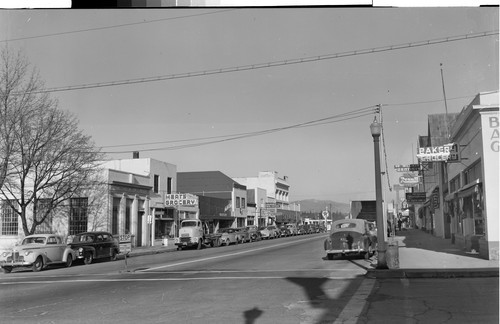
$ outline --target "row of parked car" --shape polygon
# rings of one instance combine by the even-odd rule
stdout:
[[[62,264],[69,268],[75,261],[80,260],[87,264],[92,263],[94,259],[107,259],[115,261],[120,251],[119,242],[111,233],[105,232],[85,232],[73,236],[71,242],[67,243],[63,240],[61,236],[54,234],[37,234],[26,236],[20,245],[16,245],[11,250],[0,252],[0,266],[5,273],[9,273],[15,268],[26,268],[30,267],[34,271],[40,271],[50,265],[57,264]]]
[[[259,227],[255,225],[250,225],[245,227],[235,228],[227,228],[219,229],[218,232],[222,234],[221,239],[222,244],[228,245],[256,241],[264,239],[274,239],[284,237],[307,234],[326,232],[326,227],[322,226],[316,226],[305,224],[300,225],[292,224],[289,224],[280,226],[273,225],[263,226]]]

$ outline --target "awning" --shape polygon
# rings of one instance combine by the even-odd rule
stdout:
[[[229,216],[211,215],[200,215],[200,220],[230,220],[234,221],[235,219],[235,217]]]
[[[462,198],[470,196],[474,193],[476,192],[476,188],[481,185],[481,181],[480,183],[479,180],[475,180],[477,181],[468,184],[463,187],[459,190],[457,194],[458,198]]]
[[[450,201],[454,200],[457,196],[457,192],[452,193],[448,194],[444,197],[444,200],[448,202],[449,201]]]

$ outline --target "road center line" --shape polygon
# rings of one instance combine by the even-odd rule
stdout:
[[[270,246],[266,246],[264,247],[247,250],[231,253],[210,257],[200,259],[181,262],[162,266],[147,269],[143,270],[140,270],[140,272],[146,272],[151,271],[183,265],[199,262],[207,261],[226,257],[239,255],[263,250],[281,246],[286,245],[290,245],[288,241],[284,243],[281,243]],[[312,238],[308,238],[297,241],[292,242],[295,243],[305,241],[319,239],[316,237]]]

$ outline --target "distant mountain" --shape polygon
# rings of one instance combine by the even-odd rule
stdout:
[[[344,203],[334,202],[336,201],[324,200],[308,199],[306,200],[301,200],[292,202],[295,203],[300,204],[300,208],[301,212],[320,212],[325,210],[325,208],[333,212],[339,212],[343,214],[350,214],[350,204]]]

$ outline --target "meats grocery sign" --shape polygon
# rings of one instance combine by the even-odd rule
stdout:
[[[165,204],[167,206],[193,206],[198,205],[198,196],[192,194],[186,193],[188,194],[168,194],[166,195]]]

